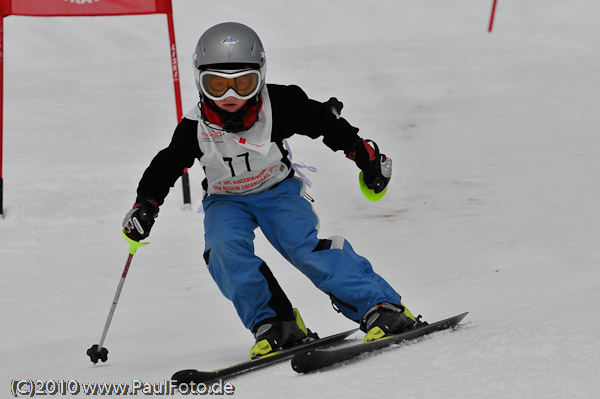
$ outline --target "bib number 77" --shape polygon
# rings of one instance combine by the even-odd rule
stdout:
[[[237,176],[236,175],[233,165],[233,158],[229,157],[223,157],[223,159],[228,165],[230,169],[232,176],[233,177]],[[247,171],[251,171],[251,169],[249,161],[249,152],[245,152],[247,153],[240,154],[235,157],[244,157]]]

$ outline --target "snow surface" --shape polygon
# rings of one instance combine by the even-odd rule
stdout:
[[[502,0],[498,4],[494,33],[486,33],[492,0],[365,1],[226,1],[173,0],[185,112],[196,104],[196,94],[190,60],[197,38],[209,26],[229,19],[254,26],[267,48],[269,82],[300,85],[313,98],[324,101],[335,95],[345,103],[343,115],[394,159],[394,174],[386,199],[372,204],[359,194],[356,167],[318,141],[301,138],[290,139],[295,159],[319,168],[310,191],[321,219],[321,236],[344,235],[401,294],[409,309],[431,321],[470,310],[460,331],[440,333],[424,341],[315,374],[297,375],[287,363],[234,379],[235,396],[243,398],[388,398],[599,398],[600,328],[598,285],[600,281],[599,136],[600,4],[591,0]],[[136,253],[105,344],[110,351],[108,363],[92,366],[84,351],[98,341],[128,252],[119,232],[122,218],[132,204],[138,180],[154,154],[168,144],[176,122],[165,15],[89,18],[31,18],[11,16],[5,20],[4,157],[5,219],[0,221],[0,320],[0,391],[7,398],[12,378],[75,379],[81,382],[160,382],[181,368],[213,369],[244,360],[253,341],[204,268],[202,214],[183,211],[180,184],[175,187],[162,209],[147,246]],[[354,326],[331,309],[328,299],[257,235],[256,252],[267,261],[309,326],[324,336]],[[194,209],[200,206],[201,167],[190,169]]]

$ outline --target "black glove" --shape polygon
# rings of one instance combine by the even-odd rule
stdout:
[[[351,148],[347,153],[347,157],[354,161],[363,172],[363,179],[367,187],[377,193],[383,192],[390,180],[392,169],[392,160],[379,152],[378,146],[371,140],[367,140],[359,139]]]
[[[144,198],[135,203],[132,209],[128,212],[123,221],[123,229],[128,237],[136,241],[140,241],[148,237],[151,229],[159,212],[159,207],[157,201],[149,198]]]

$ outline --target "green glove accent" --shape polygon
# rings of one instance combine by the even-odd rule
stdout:
[[[122,230],[122,234],[127,243],[130,245],[129,252],[131,255],[135,254],[138,248],[145,246],[149,244],[149,242],[144,243],[136,241],[132,239],[127,236],[124,230]]]
[[[363,178],[363,174],[362,170],[359,174],[359,184],[361,191],[366,198],[371,201],[376,202],[382,199],[386,193],[388,188],[386,185],[385,189],[381,192],[376,194],[374,190],[368,188],[365,183]]]

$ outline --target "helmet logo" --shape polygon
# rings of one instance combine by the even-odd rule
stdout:
[[[238,43],[239,41],[239,40],[231,36],[228,36],[228,37],[222,40],[221,43],[227,45],[233,45]]]

